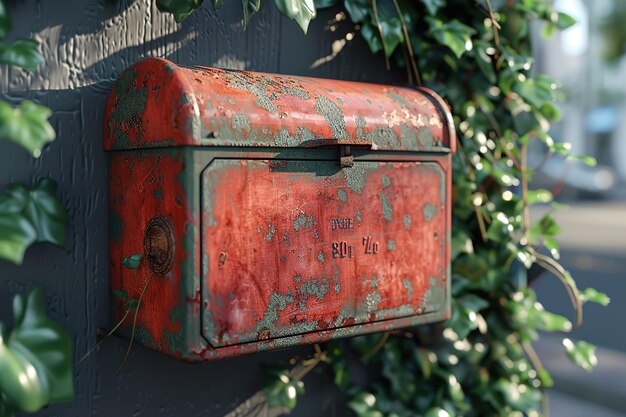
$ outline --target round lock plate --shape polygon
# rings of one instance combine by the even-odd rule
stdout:
[[[156,216],[150,220],[146,228],[144,236],[144,252],[150,268],[157,275],[162,276],[168,273],[172,268],[174,260],[175,248],[175,242],[173,230],[169,221],[163,216]]]

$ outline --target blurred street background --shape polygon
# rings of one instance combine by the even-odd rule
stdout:
[[[581,339],[597,345],[599,364],[591,374],[572,365],[563,354],[562,337],[545,336],[536,348],[545,366],[553,375],[557,387],[550,394],[549,408],[553,417],[626,417],[626,0],[555,0],[556,9],[576,17],[578,24],[547,41],[541,37],[541,27],[536,28],[536,71],[548,74],[561,82],[568,99],[560,106],[564,116],[550,134],[555,140],[571,143],[574,153],[594,156],[599,164],[591,168],[577,161],[567,161],[557,157],[544,160],[545,149],[538,147],[531,151],[531,166],[540,167],[533,181],[533,187],[551,190],[556,196],[555,200],[570,207],[553,212],[564,232],[558,238],[561,248],[561,264],[572,273],[580,289],[592,287],[609,295],[612,303],[607,307],[587,305],[584,310],[584,325],[566,336],[575,339]],[[573,322],[574,315],[566,291],[556,278],[545,272],[533,285],[547,310],[566,315]],[[546,206],[533,209],[533,217],[538,218],[554,208]]]

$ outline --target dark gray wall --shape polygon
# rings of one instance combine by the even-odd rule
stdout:
[[[45,288],[49,314],[70,332],[75,347],[74,362],[96,343],[96,330],[110,325],[107,248],[107,156],[102,150],[102,118],[106,95],[114,79],[125,67],[146,56],[162,56],[184,65],[194,64],[377,82],[390,82],[399,75],[385,72],[382,56],[372,56],[359,35],[349,42],[336,59],[312,70],[311,63],[331,53],[331,45],[353,29],[345,19],[334,33],[324,29],[338,10],[322,11],[305,37],[294,22],[280,16],[270,0],[266,1],[245,32],[241,25],[240,1],[231,0],[217,13],[208,3],[179,26],[171,17],[158,12],[150,0],[122,0],[118,5],[101,0],[27,1],[8,4],[15,25],[11,37],[34,36],[41,41],[46,64],[33,73],[0,67],[0,98],[15,103],[27,97],[50,107],[55,111],[52,121],[58,137],[36,161],[16,145],[0,142],[0,187],[15,181],[30,183],[45,175],[59,182],[59,195],[71,217],[66,249],[40,244],[28,250],[23,266],[18,267],[0,260],[0,321],[11,323],[10,301],[13,295],[41,284]],[[293,349],[198,365],[188,365],[135,346],[121,375],[114,375],[126,348],[126,341],[111,337],[101,349],[75,368],[75,402],[50,407],[39,414],[50,416],[222,416],[262,387],[264,375],[259,365],[306,354],[311,348]],[[330,395],[333,382],[323,375],[314,375],[306,396],[294,414],[300,416],[341,415],[341,401]]]

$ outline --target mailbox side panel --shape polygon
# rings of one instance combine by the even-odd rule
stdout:
[[[134,339],[146,347],[183,359],[192,360],[204,349],[205,343],[199,335],[200,319],[199,277],[200,261],[196,251],[198,236],[197,214],[194,210],[194,194],[190,188],[193,184],[191,168],[192,164],[187,163],[191,150],[184,148],[170,148],[150,150],[112,153],[110,163],[109,201],[110,209],[110,264],[114,317],[115,322],[123,320],[120,333],[129,338],[132,334],[135,315]]]

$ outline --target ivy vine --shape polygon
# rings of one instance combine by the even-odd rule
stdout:
[[[73,377],[71,363],[71,340],[63,329],[46,316],[43,289],[37,288],[25,295],[16,295],[13,300],[14,328],[10,329],[0,320],[0,417],[11,417],[20,412],[35,412],[51,403],[71,400],[73,396]],[[32,187],[19,184],[9,184],[0,196],[0,258],[18,264],[22,263],[26,249],[34,243],[49,242],[60,246],[64,245],[68,219],[67,213],[56,197],[56,182],[45,178],[40,180]],[[0,141],[10,141],[20,145],[35,157],[39,157],[44,146],[55,139],[55,133],[48,120],[52,113],[48,108],[29,101],[22,101],[17,107],[0,100]],[[8,43],[5,39],[12,25],[3,0],[0,0],[0,64],[32,70],[43,62],[38,43],[31,39],[18,39]]]
[[[407,333],[379,334],[329,343],[323,352],[318,346],[312,362],[329,364],[338,387],[350,396],[349,407],[360,417],[398,416],[452,417],[457,416],[541,415],[544,392],[553,382],[531,346],[541,331],[566,333],[582,323],[583,306],[587,301],[607,305],[609,298],[593,289],[579,290],[570,274],[559,263],[559,248],[555,236],[561,231],[551,212],[532,224],[529,213],[530,205],[552,203],[553,195],[547,190],[530,190],[528,182],[536,170],[528,165],[527,151],[530,141],[542,141],[548,157],[557,154],[593,165],[594,159],[572,155],[568,143],[555,141],[550,135],[550,125],[561,117],[558,103],[563,97],[557,82],[548,76],[534,74],[531,44],[531,22],[541,21],[543,37],[574,25],[574,19],[553,9],[548,0],[316,0],[316,8],[342,7],[374,54],[382,53],[387,61],[406,68],[408,82],[433,88],[451,107],[459,140],[459,151],[453,158],[452,317],[442,327],[440,337],[432,337],[423,327]],[[537,266],[561,281],[571,300],[575,317],[573,321],[543,309],[522,270]],[[265,392],[270,405],[293,408],[302,389],[301,373],[286,369],[275,374]],[[573,362],[588,370],[597,362],[593,345],[563,337],[564,351]],[[200,6],[201,0],[183,1],[156,1],[161,10],[173,12],[179,21]],[[279,6],[282,13],[297,21],[305,32],[310,19],[315,16],[315,8],[302,17],[293,11],[308,9],[303,0],[289,0],[289,7]],[[243,0],[244,23],[259,9],[259,1]],[[356,365],[367,378],[351,378]]]

